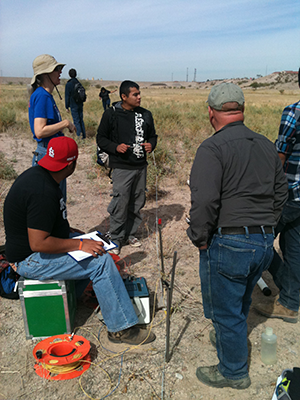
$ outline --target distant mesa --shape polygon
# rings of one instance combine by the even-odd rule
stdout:
[[[154,87],[167,87],[168,85],[164,83],[153,83],[149,86]]]
[[[219,84],[222,82],[232,82],[240,86],[241,88],[253,90],[262,89],[293,90],[298,90],[298,71],[286,70],[281,71],[277,71],[265,76],[258,74],[254,77],[235,78],[213,79],[208,79],[205,81],[192,81],[188,82],[184,81],[165,81],[161,82],[151,81],[138,81],[141,89],[150,88],[157,89],[161,88],[184,89],[199,89],[210,90],[213,85]],[[0,76],[0,85],[30,85],[31,77],[8,77]],[[91,80],[86,79],[91,87],[99,87],[103,86],[108,87],[118,87],[121,83],[121,81],[112,81],[92,78]],[[60,83],[65,86],[67,79],[63,78]]]

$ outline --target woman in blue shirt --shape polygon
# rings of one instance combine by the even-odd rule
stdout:
[[[31,81],[32,91],[29,103],[29,121],[33,137],[37,142],[37,147],[32,162],[33,167],[47,153],[47,147],[49,142],[53,137],[64,136],[63,129],[67,128],[72,133],[76,131],[73,123],[67,119],[62,120],[60,113],[53,98],[52,93],[55,87],[60,84],[60,75],[65,64],[61,64],[56,61],[54,57],[44,54],[35,58],[33,62],[33,67],[34,75]],[[66,182],[62,181],[60,186],[66,202]]]

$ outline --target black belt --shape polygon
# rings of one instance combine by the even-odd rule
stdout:
[[[231,235],[242,235],[247,233],[252,234],[263,234],[263,233],[267,234],[271,234],[275,231],[274,230],[272,226],[261,226],[263,227],[257,226],[252,226],[248,227],[222,227],[220,228],[221,234],[226,235],[226,234]],[[218,229],[214,232],[218,234]]]
[[[45,142],[47,141],[41,141],[40,143],[39,141],[37,145],[42,147],[47,148],[49,141]]]

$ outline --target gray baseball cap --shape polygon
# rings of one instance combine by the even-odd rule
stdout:
[[[212,87],[207,101],[210,107],[214,108],[213,109],[221,111],[223,106],[225,103],[234,102],[241,106],[245,103],[245,101],[242,89],[238,86],[232,83],[222,83]]]

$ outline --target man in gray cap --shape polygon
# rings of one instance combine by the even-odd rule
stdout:
[[[274,146],[267,138],[252,131],[243,124],[244,116],[244,96],[241,88],[231,83],[223,83],[213,87],[208,98],[208,110],[210,122],[216,133],[201,144],[197,151],[190,177],[191,198],[190,225],[187,231],[188,236],[200,252],[200,277],[205,317],[212,320],[215,329],[210,332],[210,340],[216,347],[219,360],[219,365],[197,368],[196,376],[204,384],[215,387],[231,387],[237,389],[244,389],[251,385],[247,362],[248,353],[247,344],[247,321],[253,289],[263,271],[267,269],[273,257],[274,228],[279,220],[282,209],[287,197],[287,184],[278,155]]]

